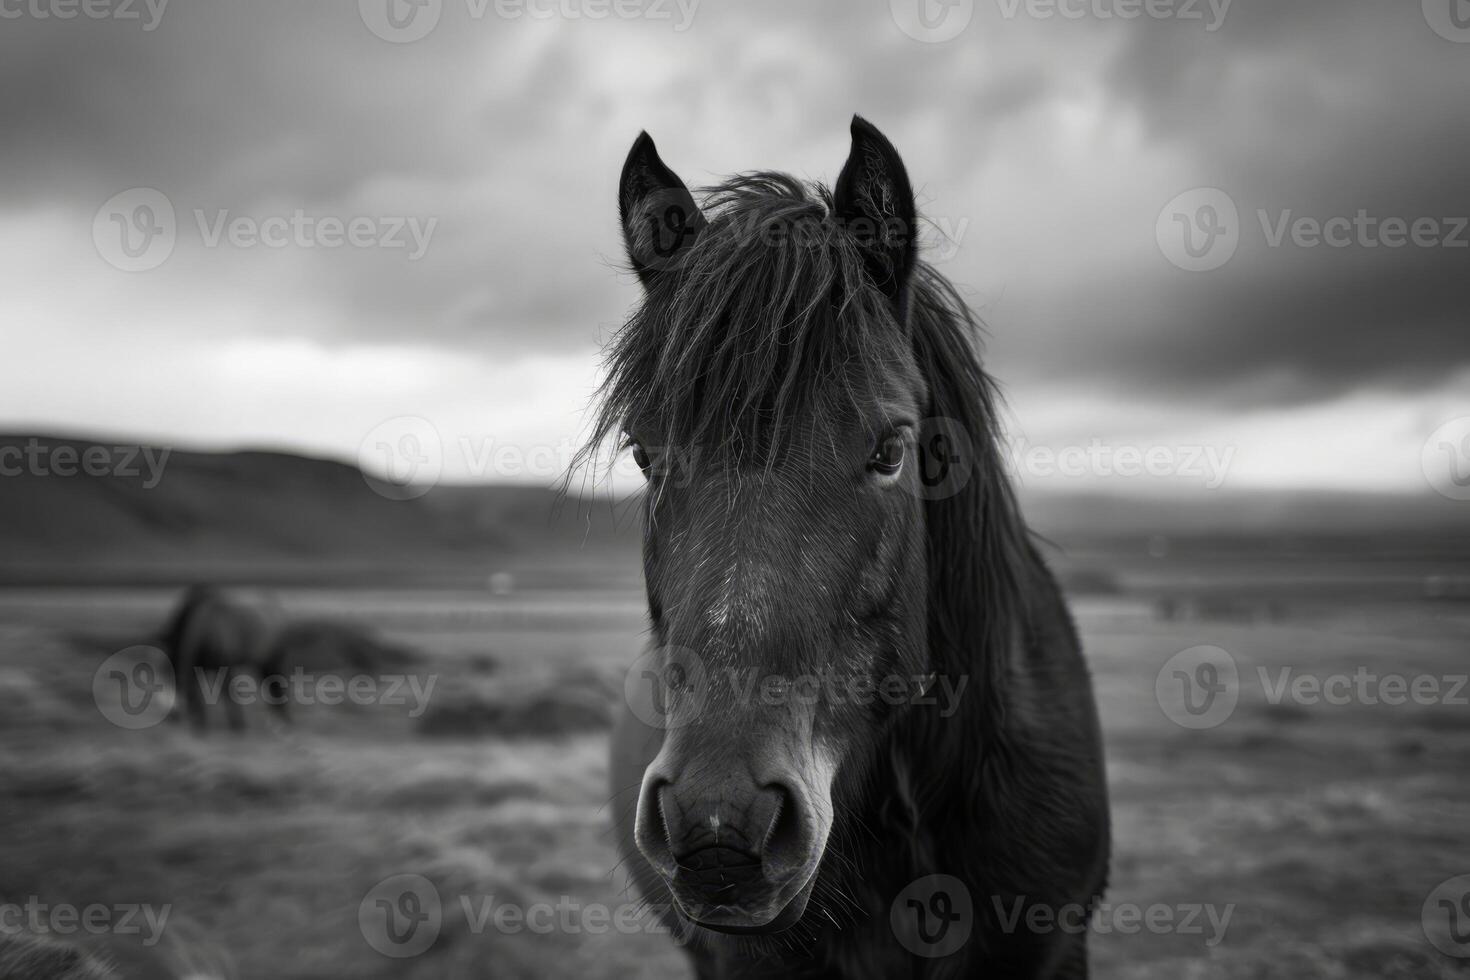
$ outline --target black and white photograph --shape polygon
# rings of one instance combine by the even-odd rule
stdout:
[[[558,980],[563,979],[1454,980],[1470,968],[1470,0],[0,0],[0,980]]]

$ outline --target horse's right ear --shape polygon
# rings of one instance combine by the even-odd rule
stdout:
[[[706,222],[685,185],[660,159],[652,139],[643,131],[634,143],[624,164],[619,183],[619,210],[627,255],[644,286],[649,288],[661,273],[677,268]]]
[[[905,312],[907,284],[916,259],[917,245],[915,202],[906,170],[894,146],[877,128],[857,114],[851,119],[851,151],[833,189],[834,212],[858,245],[872,281],[892,302],[902,321]]]

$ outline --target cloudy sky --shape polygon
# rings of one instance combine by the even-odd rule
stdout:
[[[0,328],[6,337],[0,430],[99,434],[199,447],[275,446],[347,458],[420,418],[441,441],[446,476],[547,481],[582,433],[600,345],[638,293],[621,266],[614,188],[622,157],[641,128],[691,185],[742,169],[779,169],[830,182],[845,159],[851,113],[872,119],[902,151],[930,222],[930,257],[963,288],[989,326],[988,366],[1005,384],[1024,479],[1057,482],[1029,450],[1100,446],[1212,450],[1234,486],[1425,490],[1420,451],[1438,426],[1470,414],[1470,125],[1470,5],[1462,0],[851,0],[833,4],[715,0],[188,0],[0,0]],[[1176,472],[1163,485],[1197,487],[1210,476]]]

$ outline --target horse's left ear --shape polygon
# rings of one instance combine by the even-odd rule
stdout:
[[[833,203],[836,216],[863,251],[866,267],[872,280],[902,314],[907,283],[914,264],[917,250],[917,234],[914,196],[901,158],[889,140],[869,122],[856,114],[851,123],[852,149],[834,187]]]
[[[646,288],[650,288],[662,273],[677,268],[706,222],[687,187],[662,161],[652,140],[646,132],[641,132],[625,160],[619,183],[619,211],[628,258]]]

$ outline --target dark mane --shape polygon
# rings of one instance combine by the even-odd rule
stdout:
[[[953,285],[927,264],[921,263],[915,270],[910,328],[919,365],[930,390],[929,416],[956,421],[970,439],[969,479],[956,494],[927,502],[931,591],[930,641],[943,668],[959,675],[968,673],[984,684],[984,706],[971,720],[980,726],[989,746],[1006,721],[1008,651],[1027,639],[1026,597],[1035,574],[1046,574],[1017,507],[1003,450],[997,385],[981,366],[978,345],[981,328]]]
[[[668,446],[710,452],[729,462],[777,450],[788,427],[836,380],[854,404],[861,404],[867,384],[900,337],[882,296],[867,282],[858,248],[834,220],[830,191],[777,172],[739,175],[704,191],[708,225],[680,258],[679,276],[663,276],[610,344],[592,446],[602,445],[632,423],[648,427]]]

